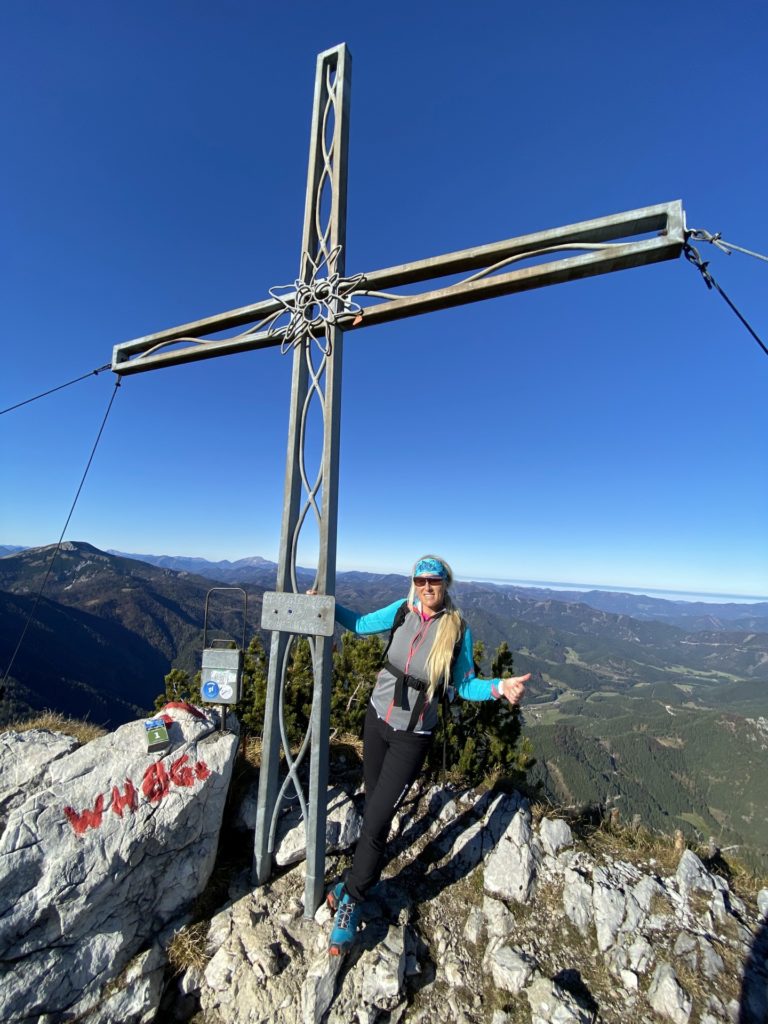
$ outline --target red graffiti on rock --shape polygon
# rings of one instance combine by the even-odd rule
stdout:
[[[193,786],[196,781],[204,781],[211,775],[211,771],[202,760],[190,765],[188,755],[182,755],[166,767],[162,760],[152,763],[145,771],[141,785],[141,792],[150,803],[160,803],[170,792],[172,786],[185,788]],[[64,813],[77,835],[82,835],[90,828],[96,829],[101,826],[105,808],[105,794],[98,794],[92,809],[87,808],[79,812],[70,806],[64,807]],[[117,785],[112,788],[110,805],[112,812],[122,819],[125,809],[135,813],[138,807],[138,793],[132,780],[126,778],[122,793]]]

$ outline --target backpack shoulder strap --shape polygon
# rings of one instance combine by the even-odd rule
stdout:
[[[402,602],[396,612],[387,642],[382,655],[382,666],[386,661],[387,655],[393,639],[395,631],[402,625],[408,612],[407,600]]]

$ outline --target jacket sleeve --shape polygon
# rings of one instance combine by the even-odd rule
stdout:
[[[499,679],[480,679],[474,673],[473,642],[470,627],[466,626],[462,646],[453,669],[452,682],[458,693],[464,699],[474,701],[482,701],[498,699],[500,695],[498,689]]]
[[[363,615],[359,615],[337,603],[335,607],[335,618],[344,628],[358,635],[367,635],[390,630],[394,622],[396,612],[404,602],[399,600],[383,608]]]

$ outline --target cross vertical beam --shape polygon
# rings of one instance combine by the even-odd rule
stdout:
[[[343,333],[340,327],[327,323],[322,334],[306,333],[294,346],[283,515],[276,591],[298,593],[296,563],[299,535],[309,513],[315,515],[320,536],[316,586],[320,594],[333,594],[335,587],[341,387]],[[255,880],[263,884],[271,873],[277,818],[288,782],[292,782],[304,814],[307,838],[307,863],[305,883],[305,914],[311,916],[321,901],[324,887],[326,798],[328,780],[332,637],[311,636],[314,683],[310,728],[295,761],[292,757],[282,717],[290,651],[296,636],[277,630],[272,632],[255,835]],[[345,44],[319,54],[317,62],[304,223],[300,280],[308,285],[320,264],[325,264],[328,275],[344,273],[351,58]],[[321,463],[317,477],[311,483],[306,473],[305,448],[309,408],[314,400],[321,402],[323,438]],[[307,807],[296,772],[310,740],[309,798]],[[281,743],[289,771],[282,787],[278,787]]]

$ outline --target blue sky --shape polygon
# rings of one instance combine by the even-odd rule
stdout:
[[[763,3],[645,3],[353,3],[138,2],[133,4],[7,0],[0,9],[3,160],[0,166],[4,345],[0,408],[110,362],[113,343],[264,298],[270,286],[293,281],[298,269],[315,56],[344,39],[353,56],[347,271],[372,269],[668,200],[683,199],[688,222],[753,250],[768,251],[764,56],[768,42],[768,14]],[[345,340],[338,563],[341,568],[403,571],[423,551],[441,551],[459,574],[755,595],[768,593],[767,358],[693,267],[681,260],[502,298],[358,332]],[[221,558],[278,555],[291,360],[271,349],[130,377],[121,388],[67,536],[105,548]],[[3,417],[0,543],[35,545],[57,540],[113,388],[112,374],[105,373]],[[707,247],[713,275],[768,340],[767,264]]]

